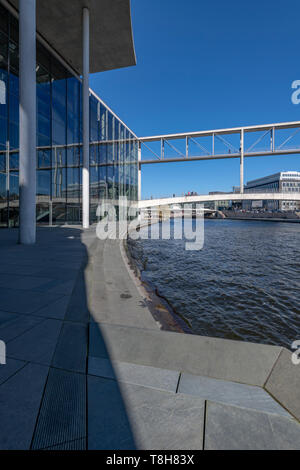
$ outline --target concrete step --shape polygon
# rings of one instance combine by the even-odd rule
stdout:
[[[180,377],[178,389],[178,393],[191,395],[200,397],[204,399],[217,402],[241,407],[258,411],[270,413],[291,418],[292,416],[261,387],[242,384],[234,382],[215,379],[183,373]]]
[[[215,402],[207,400],[205,418],[204,443],[204,450],[300,450],[300,424],[294,419],[274,414]]]
[[[137,328],[132,326],[112,325],[105,323],[90,324],[90,355],[94,357],[104,357],[113,360],[150,366],[165,369],[181,371],[191,374],[214,378],[251,385],[264,386],[281,351],[281,347],[272,346],[215,338],[143,328]]]
[[[119,361],[111,361],[108,359],[97,357],[89,357],[88,366],[88,374],[116,380],[123,383],[128,383],[184,395],[189,395],[208,400],[255,410],[275,414],[281,416],[291,417],[292,416],[261,387],[242,384],[234,382],[215,379],[183,373],[179,371],[170,370]]]

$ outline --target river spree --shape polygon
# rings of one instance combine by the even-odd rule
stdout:
[[[253,221],[234,221],[228,220],[205,220],[205,241],[202,251],[185,251],[185,240],[139,240],[130,242],[129,247],[132,254],[143,268],[142,278],[153,285],[161,296],[166,298],[175,311],[186,320],[196,334],[224,338],[285,346],[290,348],[293,341],[300,338],[300,224]],[[170,224],[180,223],[177,219]]]

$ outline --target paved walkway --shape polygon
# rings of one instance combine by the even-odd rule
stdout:
[[[27,247],[16,245],[17,230],[0,230],[0,339],[7,343],[7,365],[0,365],[0,449],[262,449],[300,449],[300,367],[292,364],[289,352],[283,348],[209,338],[161,330],[159,323],[154,320],[125,266],[118,242],[97,240],[93,229],[83,232],[77,227],[39,229],[37,246]]]

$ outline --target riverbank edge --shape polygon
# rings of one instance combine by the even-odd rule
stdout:
[[[194,333],[189,322],[176,311],[165,297],[161,295],[153,285],[143,279],[143,270],[140,269],[137,262],[133,257],[128,246],[129,231],[127,234],[127,238],[121,240],[120,249],[123,260],[129,274],[141,295],[144,298],[148,308],[154,319],[160,323],[163,330],[179,332],[193,335]],[[139,230],[145,227],[152,225],[151,220],[138,225],[136,229]],[[155,221],[153,224],[160,222]]]
[[[274,222],[279,223],[277,222],[288,223],[300,223],[300,218],[299,220],[295,219],[274,218],[250,217],[230,217],[226,216],[224,220],[228,219],[229,220],[235,220],[242,221],[240,220],[251,221],[257,221],[270,222]]]
[[[163,330],[189,334],[194,334],[190,326],[187,321],[181,317],[171,305],[167,299],[160,295],[155,287],[143,279],[142,271],[133,257],[128,246],[127,239],[124,239],[120,245],[120,248],[123,259],[129,273],[133,281],[146,303],[147,307],[155,320],[160,323],[161,327]]]

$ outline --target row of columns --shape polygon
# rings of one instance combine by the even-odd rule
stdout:
[[[20,206],[19,242],[27,245],[34,244],[36,240],[36,0],[19,0],[19,91],[19,170]],[[90,16],[88,8],[83,8],[82,17],[83,73],[82,103],[83,115],[83,164],[82,187],[82,212],[83,228],[89,228],[89,66]]]

